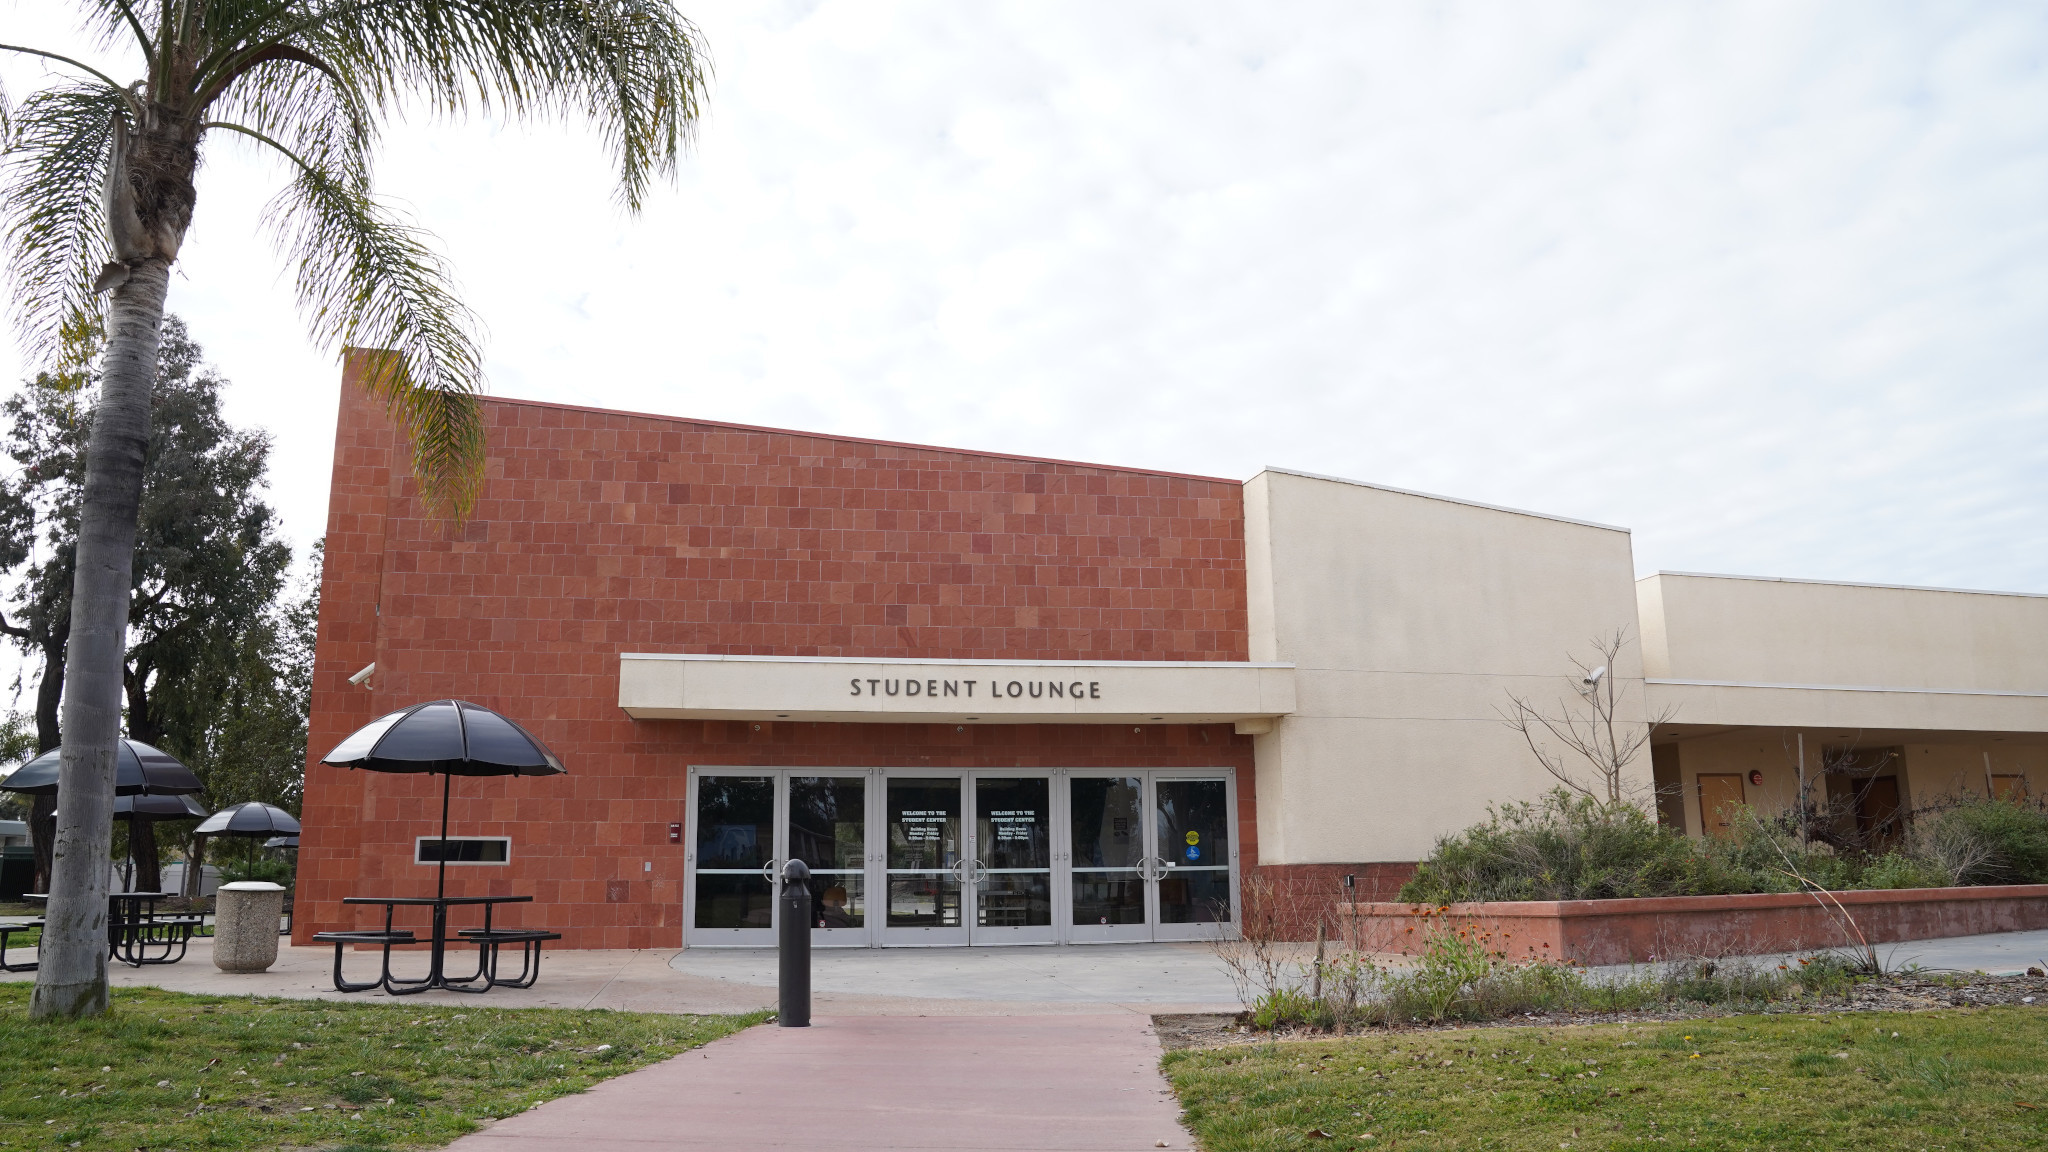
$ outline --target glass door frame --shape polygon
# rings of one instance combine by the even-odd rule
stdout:
[[[877,832],[869,841],[879,847],[879,883],[870,887],[879,894],[871,903],[877,910],[877,945],[884,947],[916,947],[1051,944],[1060,943],[1060,890],[1062,883],[1058,849],[1060,821],[1064,818],[1064,787],[1058,772],[1037,768],[890,768],[881,770],[879,787],[875,787]],[[958,780],[961,828],[959,860],[949,870],[959,891],[960,925],[939,927],[892,927],[887,924],[888,781],[892,779]],[[990,874],[979,832],[979,783],[984,780],[1045,780],[1046,784],[1050,918],[1046,925],[984,927],[979,924],[986,881]]]
[[[1055,771],[1043,769],[1011,769],[978,769],[967,772],[966,805],[970,819],[966,845],[975,880],[969,887],[973,900],[968,907],[969,943],[977,946],[1043,944],[1060,943],[1061,928],[1059,894],[1062,887],[1059,846],[1060,823],[1065,819],[1063,778]],[[988,847],[980,842],[980,799],[978,784],[984,780],[1044,780],[1046,784],[1047,874],[1049,909],[1048,923],[1042,926],[1009,926],[987,927],[980,924],[986,879],[991,874],[987,866]]]
[[[688,774],[684,820],[685,878],[682,907],[683,936],[686,947],[718,946],[729,947],[772,947],[776,945],[777,886],[773,876],[785,858],[778,850],[785,839],[787,785],[777,778],[777,769],[742,767],[691,767]],[[771,795],[771,838],[768,863],[761,871],[768,880],[769,926],[749,928],[700,928],[695,925],[700,870],[697,863],[700,829],[699,785],[704,777],[767,778]]]
[[[1060,812],[1055,853],[1057,886],[1055,912],[1064,942],[1076,944],[1200,941],[1237,935],[1241,914],[1240,830],[1236,769],[1231,766],[1208,768],[1075,768],[1056,771],[1056,809]],[[1111,779],[1136,777],[1141,781],[1139,814],[1142,842],[1136,878],[1144,884],[1144,923],[1120,925],[1086,925],[1073,923],[1073,894],[1074,876],[1070,780],[1077,778]],[[1228,890],[1232,895],[1229,920],[1164,924],[1158,886],[1171,872],[1158,840],[1157,784],[1180,781],[1220,781],[1225,785],[1226,825],[1229,831]]]
[[[1158,769],[1146,771],[1146,821],[1148,842],[1157,841],[1158,811],[1157,787],[1160,783],[1218,781],[1225,783],[1225,823],[1230,839],[1227,878],[1230,907],[1229,920],[1167,923],[1163,920],[1158,886],[1179,866],[1166,859],[1165,852],[1176,850],[1178,846],[1152,844],[1155,867],[1148,883],[1148,916],[1153,927],[1153,941],[1204,941],[1217,938],[1219,931],[1227,938],[1235,938],[1241,917],[1242,893],[1240,870],[1240,827],[1238,819],[1238,794],[1234,769],[1206,770]]]
[[[1151,792],[1148,770],[1129,768],[1060,770],[1056,775],[1057,807],[1060,813],[1056,857],[1060,880],[1054,909],[1064,943],[1136,943],[1151,942],[1157,917],[1155,884],[1147,882],[1154,835],[1150,804]],[[1143,884],[1143,919],[1135,924],[1078,924],[1073,921],[1075,875],[1071,781],[1077,779],[1136,779],[1139,784],[1139,800],[1136,818],[1139,835],[1139,858],[1136,868],[1085,869],[1081,871],[1132,872],[1131,878]]]
[[[877,934],[875,895],[879,857],[873,833],[878,823],[879,770],[868,768],[693,765],[688,768],[684,826],[685,868],[681,912],[685,947],[776,947],[780,920],[780,870],[789,858],[791,778],[863,779],[864,896],[865,904],[862,927],[812,929],[813,947],[868,947],[874,945]],[[770,878],[770,925],[765,928],[700,928],[695,925],[696,901],[699,872],[696,857],[699,829],[699,785],[704,777],[769,778],[773,796],[773,832],[769,862],[764,871]]]
[[[873,803],[874,817],[870,842],[876,862],[871,865],[875,937],[875,944],[882,947],[922,947],[963,946],[970,943],[969,927],[971,920],[970,893],[972,828],[970,770],[954,768],[886,768],[878,770]],[[887,921],[893,896],[890,890],[892,871],[889,866],[889,781],[901,779],[952,780],[958,783],[960,812],[960,859],[950,866],[935,870],[902,870],[893,874],[938,874],[950,872],[961,889],[958,896],[959,924],[929,927],[891,926]]]
[[[1237,773],[1233,766],[1196,768],[1035,768],[791,767],[693,765],[688,768],[684,826],[685,867],[681,914],[685,947],[775,947],[777,938],[779,872],[789,853],[791,778],[864,778],[865,833],[864,914],[861,928],[813,929],[814,947],[895,947],[1062,943],[1123,943],[1209,940],[1221,933],[1234,938],[1242,911]],[[768,928],[708,929],[694,927],[698,881],[699,785],[703,777],[769,778],[772,787],[774,831],[769,868],[771,921]],[[958,780],[959,784],[962,858],[953,869],[962,887],[960,925],[929,928],[889,928],[888,781],[906,778]],[[977,780],[1047,778],[1051,829],[1051,926],[976,928],[980,896],[973,880],[982,873]],[[1144,884],[1144,923],[1102,926],[1072,924],[1074,875],[1071,781],[1077,778],[1138,778],[1141,782],[1139,819],[1143,841],[1137,878]],[[1174,781],[1219,781],[1224,783],[1230,844],[1228,869],[1231,915],[1227,922],[1162,923],[1158,884],[1169,872],[1158,839],[1157,784]]]

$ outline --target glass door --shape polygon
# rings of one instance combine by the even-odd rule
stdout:
[[[801,859],[811,870],[814,946],[866,945],[873,939],[869,909],[869,772],[863,769],[818,775],[806,770],[693,770],[686,866],[686,940],[692,946],[717,945],[774,947],[777,943],[779,876],[788,859]]]
[[[1131,772],[1114,774],[1069,774],[1065,779],[1067,843],[1061,853],[1066,872],[1065,939],[1077,943],[1210,939],[1235,924],[1234,795],[1228,777],[1178,778],[1161,773]]]
[[[689,942],[699,944],[774,946],[774,885],[770,879],[779,863],[776,841],[779,776],[771,773],[744,774],[693,774],[692,833],[686,860],[690,882],[686,903]]]
[[[1154,940],[1214,939],[1219,926],[1235,923],[1234,852],[1232,848],[1232,802],[1228,781],[1217,779],[1153,779],[1152,784],[1155,919]]]
[[[1067,939],[1076,942],[1150,941],[1152,934],[1146,878],[1150,860],[1144,819],[1146,782],[1142,775],[1089,776],[1075,775],[1067,777],[1069,840],[1064,855],[1069,874]]]
[[[967,851],[963,801],[965,775],[888,775],[884,780],[883,833],[886,903],[881,938],[887,945],[941,945],[969,943],[966,890],[972,863]]]
[[[793,857],[809,866],[817,946],[896,946],[1210,939],[1236,920],[1235,795],[1227,773],[1120,769],[1032,774],[1017,771],[692,768],[684,903],[689,945],[775,946],[780,867]]]
[[[968,853],[973,908],[971,942],[977,944],[1053,943],[1057,938],[1053,910],[1053,832],[1051,779],[1045,776],[1023,777],[974,775],[975,818]]]
[[[817,776],[789,775],[786,779],[786,839],[782,852],[787,858],[803,861],[810,869],[814,946],[863,945],[869,942],[867,887],[868,780],[865,773],[851,776]]]

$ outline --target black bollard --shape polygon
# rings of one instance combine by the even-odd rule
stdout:
[[[801,860],[790,860],[783,869],[780,901],[778,1005],[777,1022],[780,1027],[808,1027],[810,1023],[811,988],[810,956],[811,949],[812,899],[808,886],[809,868]]]

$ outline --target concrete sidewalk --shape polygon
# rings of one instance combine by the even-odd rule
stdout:
[[[1117,1152],[1194,1146],[1178,1120],[1178,1107],[1158,1069],[1159,1046],[1145,1017],[1124,1015],[963,1017],[821,1017],[806,1029],[757,1027],[672,1060],[605,1082],[587,1093],[553,1100],[452,1144],[451,1152],[635,1152],[657,1149],[801,1149],[810,1152],[885,1149],[996,1150],[1000,1152]]]
[[[812,988],[820,995],[991,1001],[1000,1000],[1021,1004],[1111,1004],[1154,1012],[1239,1010],[1237,990],[1222,962],[1208,945],[1199,943],[1161,943],[957,948],[814,949]],[[773,949],[694,948],[676,953],[668,964],[679,973],[772,989],[777,983],[777,952]],[[1306,960],[1312,946],[1287,946]]]
[[[1143,1018],[1155,1013],[1239,1011],[1235,991],[1214,955],[1200,943],[976,949],[820,949],[814,953],[814,1012],[832,1015],[1062,1015],[1124,1012]],[[482,997],[438,990],[407,998],[408,1002],[515,1008],[590,1008],[669,1013],[737,1013],[774,1006],[776,957],[772,950],[551,950],[544,952],[540,979],[532,989],[497,989]],[[115,963],[108,973],[114,986],[149,986],[198,994],[271,996],[356,1001],[384,999],[382,992],[343,994],[332,990],[332,947],[280,947],[277,963],[265,973],[230,974],[213,967],[211,939],[199,938],[179,964],[135,968]],[[350,979],[367,979],[375,973],[379,958],[373,952],[350,952],[344,962]],[[396,953],[393,968],[401,975],[423,972],[428,958],[418,950]],[[33,981],[33,973],[0,974],[0,979]],[[465,968],[474,960],[454,959],[450,967]]]

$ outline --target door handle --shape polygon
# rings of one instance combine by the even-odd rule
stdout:
[[[762,876],[773,886],[776,882],[778,871],[775,860],[771,858],[762,866]]]

